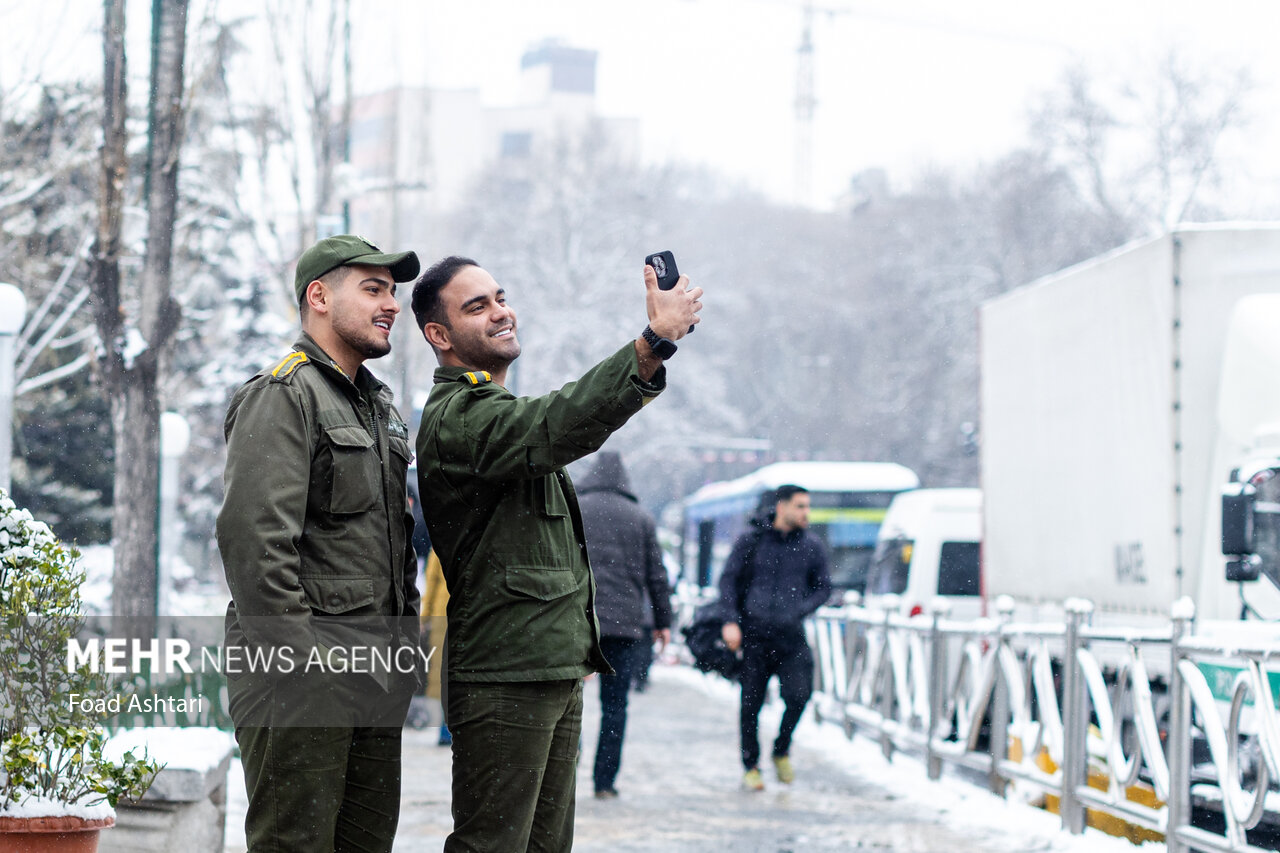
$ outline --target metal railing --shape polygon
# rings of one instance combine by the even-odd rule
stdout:
[[[928,777],[938,779],[948,763],[985,775],[992,790],[1003,794],[1010,785],[1056,800],[1064,828],[1077,835],[1084,831],[1088,810],[1165,837],[1170,852],[1253,853],[1244,833],[1267,817],[1278,818],[1276,795],[1267,792],[1280,777],[1280,719],[1275,701],[1280,678],[1267,670],[1268,662],[1280,655],[1280,642],[1242,648],[1235,642],[1196,635],[1190,602],[1176,604],[1168,622],[1155,629],[1095,628],[1088,601],[1067,601],[1061,623],[1017,624],[1012,619],[1012,603],[1001,603],[997,617],[954,622],[941,604],[930,616],[902,616],[890,602],[880,611],[854,606],[821,609],[807,624],[818,670],[813,705],[818,716],[877,740],[887,758],[901,750],[923,756]],[[1191,824],[1193,794],[1198,803],[1220,804],[1225,830],[1220,834]],[[1193,719],[1200,740],[1207,741],[1209,761],[1192,766]]]

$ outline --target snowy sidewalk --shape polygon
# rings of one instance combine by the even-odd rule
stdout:
[[[836,726],[817,724],[809,711],[798,729],[792,754],[798,780],[789,788],[775,783],[768,765],[764,769],[767,787],[763,793],[742,792],[737,754],[737,691],[728,682],[681,667],[655,664],[648,692],[633,695],[617,800],[599,801],[592,798],[591,767],[599,721],[598,684],[588,682],[574,851],[585,853],[704,853],[731,849],[745,853],[866,850],[989,853],[1133,853],[1137,847],[1090,830],[1079,838],[1060,831],[1058,817],[1030,807],[1005,801],[958,779],[929,782],[919,761],[901,755],[887,763],[876,746],[864,739],[847,740]],[[449,806],[450,752],[435,743],[436,730],[406,731],[404,796],[396,853],[439,852],[451,825]],[[243,785],[239,766],[232,767],[226,853],[243,853]],[[781,706],[772,703],[761,716],[765,752],[776,729]],[[1146,845],[1142,851],[1163,851],[1163,845]]]

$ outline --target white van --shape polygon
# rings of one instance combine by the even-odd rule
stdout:
[[[928,612],[934,599],[941,597],[949,601],[953,618],[964,619],[981,616],[981,563],[982,495],[978,488],[931,488],[903,492],[894,497],[880,528],[865,590],[866,602],[873,606],[885,596],[897,596],[902,613],[912,615]]]

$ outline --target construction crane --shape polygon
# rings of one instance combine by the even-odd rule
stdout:
[[[813,121],[816,104],[814,89],[814,78],[812,28],[814,7],[811,2],[805,4],[800,44],[797,50],[797,60],[795,108],[794,168],[793,177],[793,200],[797,205],[806,206],[812,205],[812,165]]]
[[[815,16],[821,12],[829,20],[840,14],[849,13],[849,8],[821,7],[810,0],[805,0],[802,7],[802,27],[800,41],[797,51],[794,158],[793,189],[793,202],[800,206],[808,207],[813,205],[813,124],[816,107],[813,34]]]

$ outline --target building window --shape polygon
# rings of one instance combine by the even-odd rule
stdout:
[[[522,132],[506,132],[502,134],[501,143],[501,157],[506,158],[526,158],[530,156],[532,145],[532,135],[529,131]]]

